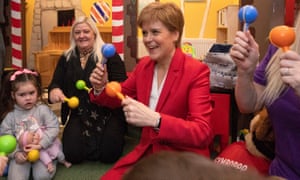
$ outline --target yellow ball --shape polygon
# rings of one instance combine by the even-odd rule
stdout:
[[[40,155],[39,156],[39,151],[37,150],[32,150],[28,152],[27,159],[29,162],[34,162],[38,160]]]
[[[79,99],[78,98],[74,96],[75,97],[71,97],[68,102],[69,107],[73,109],[77,108],[79,104]]]

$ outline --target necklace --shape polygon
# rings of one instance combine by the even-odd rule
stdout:
[[[87,56],[80,57],[80,61],[82,69],[83,68],[85,68],[88,58],[89,54],[85,55]]]
[[[82,50],[79,50],[80,59],[81,67],[84,69],[86,65],[88,58],[91,53],[93,49],[93,47],[90,48]]]

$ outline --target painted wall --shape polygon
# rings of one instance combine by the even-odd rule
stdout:
[[[218,10],[228,5],[232,4],[234,5],[239,4],[239,0],[205,0],[202,2],[184,2],[184,0],[160,0],[161,2],[165,2],[172,1],[182,8],[185,18],[185,30],[184,37],[189,38],[216,38],[217,11]],[[35,0],[26,0],[26,16],[25,14],[26,20],[26,37],[27,47],[30,47],[29,44],[30,44],[32,24],[34,9],[33,10]],[[96,0],[82,0],[82,4],[83,12],[86,12],[87,15],[89,15],[90,8]],[[111,5],[112,0],[105,0]],[[111,25],[111,20],[107,23]],[[27,48],[27,53],[30,50]]]

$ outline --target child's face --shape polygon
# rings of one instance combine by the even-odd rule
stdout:
[[[12,97],[15,101],[17,105],[26,110],[28,110],[32,108],[36,103],[38,99],[38,93],[36,88],[33,84],[32,82],[28,81],[26,82],[22,82],[18,83],[18,89],[16,92],[12,92]]]

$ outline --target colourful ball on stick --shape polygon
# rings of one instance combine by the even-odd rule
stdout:
[[[238,16],[240,20],[240,21],[244,22],[248,24],[253,23],[256,19],[258,15],[258,13],[255,7],[251,5],[246,5],[241,8],[240,9],[238,15]]]
[[[124,96],[121,92],[121,86],[118,82],[114,81],[110,81],[112,82],[107,83],[106,88],[105,90],[107,95],[111,97],[117,97],[121,100],[125,99],[124,98]]]
[[[79,90],[85,90],[89,92],[90,89],[87,87],[85,81],[81,80],[78,80],[76,83],[76,88]]]
[[[67,101],[68,105],[71,109],[74,109],[78,107],[79,103],[79,99],[76,97],[74,96],[70,98],[65,98],[65,101]]]
[[[85,82],[82,80],[78,80],[76,83],[76,88],[79,90],[84,90],[84,89],[86,86]]]
[[[17,143],[16,138],[14,136],[10,135],[2,135],[4,136],[0,136],[0,154],[1,156],[5,156],[11,153],[15,150]]]
[[[269,38],[271,43],[276,46],[283,49],[283,51],[287,51],[289,48],[293,43],[295,39],[296,35],[294,29],[290,27],[283,25],[279,26],[277,26],[272,29],[269,34]]]
[[[103,45],[101,49],[101,51],[103,55],[105,58],[109,58],[113,56],[114,56],[114,55],[116,52],[115,46],[113,44],[109,43],[108,43],[104,45]]]
[[[35,149],[30,151],[29,151],[27,155],[27,160],[30,162],[35,162],[39,159],[40,155],[39,151]]]

